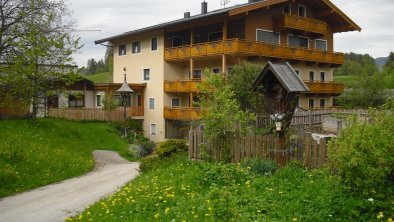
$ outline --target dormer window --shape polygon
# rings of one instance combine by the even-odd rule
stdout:
[[[306,17],[306,7],[302,5],[298,5],[298,16],[302,17]]]

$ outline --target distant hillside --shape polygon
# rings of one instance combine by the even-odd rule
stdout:
[[[385,66],[386,60],[387,62],[388,57],[377,57],[379,58],[375,58],[375,62],[377,65],[380,71],[381,69],[382,71],[384,64]]]
[[[84,75],[83,77],[90,80],[94,82],[94,84],[105,83],[112,83],[112,74],[109,72],[103,72],[105,73],[101,73],[90,75]]]

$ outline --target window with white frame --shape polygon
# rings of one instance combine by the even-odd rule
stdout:
[[[146,68],[148,69],[143,69],[143,80],[146,81],[150,80],[150,69]]]
[[[152,135],[156,135],[157,134],[156,130],[157,132],[157,127],[156,123],[151,123],[150,126],[150,134]]]
[[[151,41],[151,51],[157,51],[158,47],[158,39],[156,38],[152,38]]]
[[[298,16],[302,17],[306,17],[306,7],[303,5],[298,5]]]
[[[322,107],[322,108],[326,106],[326,100],[324,99],[320,99],[320,107]]]
[[[322,71],[320,73],[320,80],[321,82],[325,82],[325,73],[326,72]]]
[[[258,41],[270,43],[275,44],[280,44],[280,33],[278,33],[271,31],[259,29],[256,29],[256,40]]]
[[[200,70],[193,70],[193,73],[192,78],[195,79],[201,79],[202,75],[202,71]]]
[[[172,108],[179,108],[180,106],[180,99],[178,98],[172,98],[171,104],[172,106]]]
[[[314,79],[314,71],[309,71],[309,81],[314,81],[315,77]]]
[[[308,102],[309,108],[313,108],[314,106],[314,98],[313,100],[312,98],[308,100]]]
[[[149,98],[148,103],[148,108],[150,109],[154,109],[155,107],[155,99],[153,98]]]
[[[212,71],[212,73],[217,74],[221,73],[220,72],[220,69],[218,68],[213,68]]]
[[[327,51],[327,40],[317,39],[315,41],[315,47],[317,50],[326,51]]]
[[[102,105],[102,95],[98,94],[97,96],[96,94],[96,103],[97,107],[101,107]]]
[[[132,42],[132,52],[133,54],[140,53],[141,49],[141,42],[139,41],[134,41],[136,42]]]
[[[291,46],[298,47],[309,48],[309,38],[300,36],[288,35],[288,45]]]
[[[126,54],[126,45],[124,44],[121,45],[120,44],[118,48],[119,52],[118,50],[118,55],[121,55],[119,56],[124,55]]]

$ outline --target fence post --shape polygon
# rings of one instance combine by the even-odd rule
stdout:
[[[312,124],[312,114],[310,108],[308,111],[309,127],[311,128]]]
[[[337,123],[337,136],[339,137],[341,133],[342,129],[342,120],[338,120]]]
[[[297,159],[301,162],[303,161],[304,147],[304,124],[299,124],[298,127],[298,131],[297,148]]]
[[[189,159],[190,161],[193,157],[193,144],[194,146],[193,137],[193,132],[194,132],[190,127],[189,134]]]

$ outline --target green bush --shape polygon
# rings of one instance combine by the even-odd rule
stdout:
[[[271,175],[275,173],[278,167],[275,161],[263,159],[255,158],[251,158],[253,159],[246,159],[242,161],[242,166],[247,168],[251,170],[253,172],[257,174],[264,175]]]
[[[169,140],[168,140],[159,144],[154,153],[158,155],[160,157],[168,157],[175,153],[182,152],[184,152],[188,150],[188,145],[187,145],[185,140],[179,140],[171,139]]]
[[[201,183],[203,185],[210,186],[214,185],[221,186],[230,186],[243,183],[251,179],[250,172],[238,164],[234,164],[230,163],[229,164],[219,163],[205,163],[201,164],[203,175]]]
[[[158,165],[157,163],[159,159],[157,155],[151,155],[141,159],[140,164],[140,169],[142,172],[146,172],[150,170],[154,169],[158,167]]]
[[[393,187],[394,159],[394,116],[390,115],[385,112],[382,112],[374,117],[372,124],[359,121],[355,117],[349,121],[346,128],[342,132],[341,136],[336,140],[329,144],[329,155],[332,162],[332,166],[337,172],[346,189],[360,195],[368,197],[373,194],[384,193],[387,188]]]

